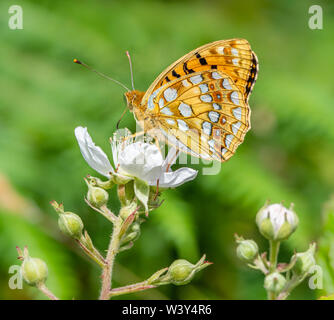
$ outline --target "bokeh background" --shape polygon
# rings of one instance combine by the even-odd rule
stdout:
[[[255,214],[267,199],[276,202],[294,203],[301,222],[297,232],[281,246],[280,261],[287,261],[295,249],[302,251],[307,249],[309,242],[316,241],[320,244],[318,260],[324,269],[324,290],[310,290],[305,282],[290,297],[296,299],[311,299],[334,292],[334,222],[324,215],[323,207],[334,189],[334,102],[333,72],[334,7],[332,1],[196,1],[89,1],[1,0],[0,8],[0,299],[44,299],[36,290],[25,285],[23,290],[9,290],[8,283],[10,266],[18,263],[15,246],[28,245],[31,255],[39,257],[47,262],[49,269],[48,287],[62,299],[95,299],[99,290],[99,269],[84,257],[75,245],[58,231],[57,216],[48,203],[53,199],[64,202],[66,209],[79,213],[99,249],[106,250],[112,225],[86,206],[83,200],[86,190],[82,177],[94,173],[83,160],[73,134],[77,125],[87,126],[95,142],[109,152],[108,137],[112,134],[125,106],[122,88],[71,62],[76,57],[129,85],[129,69],[125,51],[132,53],[136,88],[144,91],[163,69],[190,50],[211,41],[240,37],[248,39],[259,58],[260,67],[259,76],[250,100],[252,111],[252,129],[232,159],[223,165],[220,174],[213,176],[199,176],[196,180],[176,189],[164,192],[165,203],[142,225],[142,234],[132,250],[119,254],[116,266],[115,285],[123,285],[142,280],[179,257],[195,262],[204,252],[214,264],[203,272],[188,286],[169,286],[123,297],[134,299],[265,299],[261,272],[252,271],[236,258],[233,233],[257,240],[263,250],[267,250],[267,242],[262,239],[255,226]],[[8,9],[13,3],[23,7],[24,30],[8,29]],[[323,30],[312,30],[308,28],[309,8],[313,3],[323,7]],[[135,129],[134,117],[127,113],[121,125]],[[119,206],[114,194],[110,203],[115,210]]]

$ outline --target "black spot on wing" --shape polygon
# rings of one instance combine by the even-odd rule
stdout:
[[[174,70],[173,69],[172,74],[173,76],[177,78],[178,78],[182,77]]]
[[[253,53],[252,58],[252,64],[250,72],[250,75],[247,81],[247,83],[245,92],[246,100],[250,92],[251,92],[256,80],[257,76],[258,67],[258,63],[255,55]]]
[[[196,72],[192,69],[188,69],[187,64],[187,63],[186,61],[183,65],[183,69],[186,75],[187,74],[193,73]]]

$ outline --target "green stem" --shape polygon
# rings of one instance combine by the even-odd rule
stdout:
[[[278,252],[279,252],[280,243],[279,241],[271,240],[269,241],[270,245],[270,258],[269,263],[270,261],[269,269],[269,273],[275,272],[277,267]],[[275,300],[277,296],[276,293],[272,292],[273,291],[268,291],[268,300]]]
[[[277,261],[280,244],[280,242],[278,241],[270,240],[270,261],[269,272],[271,273],[275,271],[277,267]]]
[[[106,264],[104,260],[103,261],[103,257],[95,251],[95,252],[90,251],[84,244],[82,241],[78,240],[76,240],[85,253],[102,268],[104,268]]]
[[[51,300],[59,300],[59,298],[58,298],[48,289],[44,283],[38,283],[36,287]]]
[[[122,225],[123,220],[119,216],[114,223],[114,227],[109,245],[106,257],[106,264],[103,268],[102,277],[102,286],[100,295],[99,300],[108,300],[111,286],[113,267],[115,258],[119,250],[120,240],[120,233]]]
[[[154,288],[158,287],[157,286],[148,284],[147,281],[143,281],[143,282],[138,283],[122,287],[113,289],[110,291],[109,292],[109,298],[116,296],[142,291]]]

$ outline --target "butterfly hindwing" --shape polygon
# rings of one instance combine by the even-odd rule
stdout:
[[[220,71],[212,70],[208,71],[198,72],[185,75],[162,86],[153,100],[153,107],[151,116],[156,125],[162,132],[166,140],[170,143],[174,145],[178,144],[180,149],[184,151],[199,157],[209,159],[218,159],[221,161],[225,161],[233,155],[237,147],[243,140],[245,135],[249,128],[249,107],[244,101],[242,95],[230,76]]]

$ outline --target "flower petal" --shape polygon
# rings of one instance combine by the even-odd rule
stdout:
[[[87,128],[81,127],[76,127],[75,130],[75,135],[77,139],[81,152],[84,158],[91,168],[95,169],[99,173],[109,178],[110,178],[110,172],[114,172],[114,171],[110,163],[108,158],[105,154],[100,147],[96,146],[88,132]]]
[[[190,168],[184,167],[172,172],[165,172],[160,176],[159,181],[159,186],[163,188],[174,188],[194,179],[197,175],[198,171]],[[157,185],[157,181],[150,181],[149,185]]]
[[[171,172],[171,167],[176,161],[179,155],[179,151],[174,147],[172,145],[169,149],[168,153],[166,157],[162,166],[163,167],[163,171],[167,171],[167,167],[169,172],[170,170]]]
[[[146,181],[155,180],[159,178],[162,172],[162,165],[164,161],[159,149],[154,145],[146,143],[140,141],[129,145],[125,147],[123,151],[118,154],[119,168],[120,166],[120,172],[125,172],[130,175],[134,176]]]

